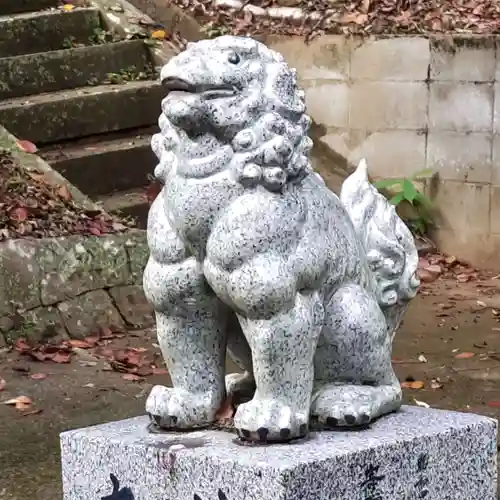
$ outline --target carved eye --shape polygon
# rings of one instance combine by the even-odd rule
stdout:
[[[228,59],[229,63],[237,65],[240,61],[240,57],[237,53],[233,52],[229,54]]]

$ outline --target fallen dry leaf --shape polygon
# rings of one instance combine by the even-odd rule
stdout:
[[[156,30],[151,33],[151,37],[154,39],[161,40],[165,39],[166,35],[166,32],[163,30]]]
[[[152,370],[152,374],[155,375],[168,375],[168,370],[163,368],[153,368]]]
[[[443,383],[441,383],[439,379],[432,379],[431,384],[431,388],[435,390],[443,388]]]
[[[46,377],[47,379],[47,374],[43,373],[35,373],[30,376],[30,379],[37,380],[44,380]]]
[[[69,346],[84,349],[88,349],[90,348],[94,345],[87,340],[88,339],[82,340],[76,339],[72,339],[65,342],[69,345]]]
[[[26,140],[16,140],[17,144],[20,149],[25,152],[30,153],[32,154],[37,152],[38,150],[37,146],[31,142]]]
[[[232,420],[235,413],[235,409],[232,400],[232,396],[228,395],[223,403],[217,412],[215,416],[215,421],[222,423]]]
[[[9,212],[9,214],[11,220],[15,220],[17,222],[22,222],[28,219],[28,209],[25,207],[18,207],[13,209]]]
[[[62,10],[66,12],[71,12],[76,7],[72,4],[65,4]]]
[[[25,396],[19,396],[15,398],[13,398],[3,402],[3,404],[12,406],[16,406],[14,407],[19,410],[23,410],[28,408],[32,406],[32,401],[29,397]]]
[[[401,383],[401,387],[403,388],[410,389],[416,389],[416,390],[424,388],[425,383],[422,381],[408,381],[410,382],[405,382]]]
[[[19,351],[20,352],[26,352],[30,350],[31,350],[31,346],[28,345],[24,339],[17,339],[14,345],[15,349]]]
[[[144,379],[144,378],[138,375],[130,373],[126,373],[121,377],[125,380],[130,381],[143,381]]]
[[[73,198],[72,197],[71,193],[68,188],[65,184],[61,184],[57,190],[57,194],[65,201],[69,201]]]
[[[66,352],[56,352],[50,359],[54,362],[60,364],[65,364],[70,362],[71,358],[71,354]]]
[[[476,355],[474,354],[476,353],[468,352],[463,352],[461,353],[456,355],[455,358],[458,359],[465,359],[470,358]]]
[[[430,408],[430,405],[428,403],[414,399],[415,404],[418,406],[426,408]]]

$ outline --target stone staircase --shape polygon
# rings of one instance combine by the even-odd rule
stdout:
[[[144,227],[147,210],[145,187],[149,184],[148,177],[154,170],[155,160],[149,145],[151,135],[156,130],[163,90],[157,80],[155,66],[159,61],[147,40],[134,38],[127,29],[118,30],[111,26],[101,8],[89,3],[87,7],[70,7],[67,11],[60,8],[56,0],[3,0],[0,4],[0,122],[14,135],[37,145],[40,155],[72,183],[91,198],[102,202],[106,210],[136,217],[138,227]],[[113,13],[112,19],[120,17]]]

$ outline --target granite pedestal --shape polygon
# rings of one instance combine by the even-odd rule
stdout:
[[[250,446],[237,443],[234,435],[220,431],[202,431],[179,434],[152,434],[147,431],[148,418],[142,417],[66,432],[61,435],[64,500],[365,500],[496,500],[497,483],[496,439],[497,421],[476,415],[405,406],[400,412],[384,417],[365,430],[312,433],[307,440],[284,445]]]

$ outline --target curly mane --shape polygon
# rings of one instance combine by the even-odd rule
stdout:
[[[225,170],[229,169],[236,180],[246,187],[261,185],[271,191],[281,191],[288,182],[301,177],[312,170],[308,156],[313,143],[307,135],[312,120],[305,113],[305,93],[297,87],[296,71],[288,66],[280,54],[249,38],[237,38],[228,36],[189,44],[184,54],[185,62],[194,61],[212,51],[234,49],[249,58],[248,71],[241,70],[241,85],[238,91],[237,114],[234,110],[235,103],[221,98],[218,107],[204,103],[202,120],[194,125],[185,121],[180,125],[175,123],[177,109],[166,98],[162,105],[163,112],[159,121],[161,132],[152,138],[152,149],[160,160],[154,174],[161,180],[165,180],[167,174],[181,165],[183,171],[189,170],[189,163],[196,164],[197,177],[206,177],[205,172],[211,173],[211,165],[218,162]],[[205,158],[207,163],[206,168],[199,167]]]

